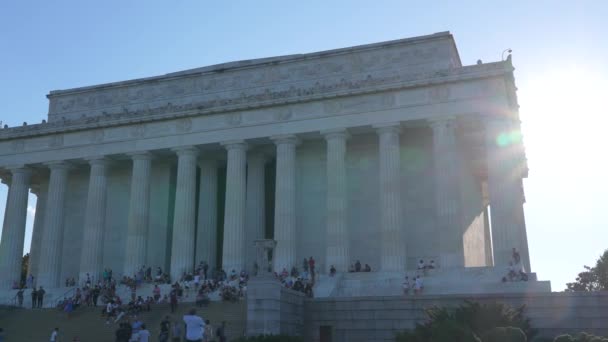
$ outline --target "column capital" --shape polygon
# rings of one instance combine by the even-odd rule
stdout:
[[[219,143],[227,150],[236,149],[246,150],[248,148],[247,143],[243,140],[230,140],[228,141],[223,142]]]
[[[45,165],[51,170],[68,170],[72,168],[72,164],[66,161],[53,161],[49,162],[43,163]]]
[[[153,159],[153,155],[148,151],[139,151],[137,152],[130,152],[125,154],[132,158],[132,160],[151,160]]]
[[[378,124],[371,126],[376,130],[378,134],[393,133],[397,134],[401,133],[401,126],[400,122],[391,122],[393,123],[388,123]]]
[[[199,152],[198,148],[194,146],[182,146],[180,147],[173,148],[170,150],[174,152],[179,156],[198,156]]]
[[[324,136],[325,140],[338,139],[346,139],[350,138],[350,134],[346,128],[340,128],[336,129],[320,130],[320,134]]]
[[[24,165],[15,165],[11,166],[5,167],[10,171],[11,175],[22,174],[29,176],[31,176],[33,172],[34,171],[30,168]]]
[[[91,166],[98,165],[107,166],[110,161],[105,157],[107,156],[95,156],[91,157],[84,158],[89,164]]]
[[[301,143],[301,141],[296,135],[290,134],[282,134],[284,135],[279,135],[271,136],[270,138],[276,145],[285,144],[290,144],[297,145]]]
[[[449,125],[455,125],[457,119],[453,116],[444,116],[442,117],[431,118],[427,119],[427,123],[428,122],[430,127],[434,129],[445,127]]]

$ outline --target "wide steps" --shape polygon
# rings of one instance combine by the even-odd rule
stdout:
[[[15,308],[0,308],[0,327],[4,328],[5,340],[10,341],[48,341],[51,333],[55,327],[59,328],[60,341],[72,341],[76,336],[81,341],[98,341],[102,342],[113,341],[118,324],[105,324],[105,318],[101,317],[102,306],[93,308],[87,307],[77,308],[68,319],[67,313],[54,309],[42,309],[34,310]],[[228,341],[243,335],[246,322],[246,304],[244,300],[235,303],[223,302],[213,302],[207,307],[197,308],[197,315],[209,320],[215,329],[220,325],[222,321],[226,321]],[[143,312],[138,316],[146,325],[152,336],[152,341],[156,341],[160,330],[160,323],[165,316],[169,315],[172,319],[183,323],[182,316],[194,307],[193,303],[181,303],[173,315],[168,304],[153,305],[150,312]]]

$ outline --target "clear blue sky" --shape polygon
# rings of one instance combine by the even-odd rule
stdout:
[[[503,49],[512,48],[531,177],[525,181],[528,234],[533,269],[541,279],[552,280],[554,290],[563,290],[565,282],[573,280],[584,264],[592,264],[608,245],[608,167],[605,138],[608,122],[604,91],[608,90],[608,1],[452,1],[448,2],[370,1],[278,1],[223,1],[220,5],[207,1],[2,1],[0,5],[0,119],[11,126],[42,121],[47,113],[46,93],[53,90],[149,76],[228,61],[315,51],[448,31],[454,34],[463,63],[474,64],[478,58],[487,62],[499,60]],[[3,217],[6,187],[0,186],[0,217]],[[28,235],[32,222],[31,214],[28,218]]]

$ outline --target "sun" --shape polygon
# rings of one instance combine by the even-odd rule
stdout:
[[[581,67],[554,68],[550,73],[539,74],[525,81],[519,88],[520,115],[522,120],[522,129],[526,146],[529,154],[535,156],[529,160],[532,168],[534,163],[544,160],[585,159],[592,157],[597,158],[596,151],[596,144],[603,142],[608,133],[608,107],[605,103],[605,92],[608,88],[608,80],[602,79],[599,75]]]

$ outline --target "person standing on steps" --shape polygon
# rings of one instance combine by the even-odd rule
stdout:
[[[169,335],[171,324],[169,317],[170,316],[165,316],[165,318],[161,321],[160,326],[159,342],[167,342],[169,338]]]
[[[36,306],[37,308],[37,292],[36,288],[32,288],[31,294],[32,304],[32,308],[33,310]]]
[[[226,333],[225,335],[225,330],[226,326],[225,321],[222,321],[220,328],[219,326],[216,332],[216,336],[218,337],[219,341],[220,342],[226,342],[227,340]]]
[[[58,338],[58,329],[57,327],[52,331],[49,342],[55,342],[59,341]]]
[[[176,320],[176,321],[173,322],[172,333],[172,342],[181,342],[182,340],[182,328],[180,322]]]
[[[191,309],[188,314],[183,316],[183,320],[186,325],[186,332],[185,337],[187,342],[202,342],[203,333],[205,326],[204,320],[201,317],[196,315],[196,309]]]
[[[142,324],[141,326],[141,330],[139,330],[138,335],[138,342],[149,342],[150,333],[147,329],[145,324]]]
[[[43,298],[44,300],[45,291],[42,286],[40,286],[38,291],[37,292],[37,306],[38,308],[42,308],[43,306]]]
[[[25,289],[21,288],[17,291],[16,297],[17,297],[19,307],[22,307],[23,305],[23,301],[24,295],[23,297],[24,290]]]

